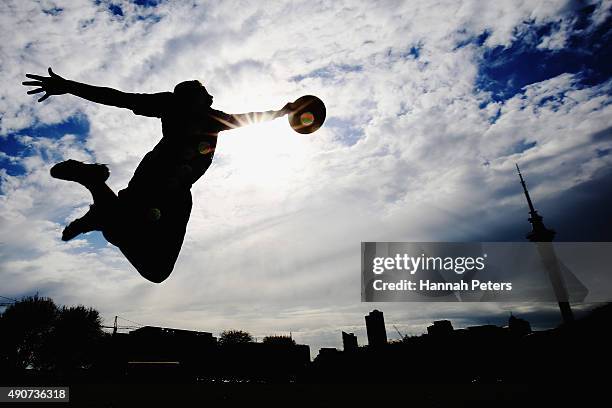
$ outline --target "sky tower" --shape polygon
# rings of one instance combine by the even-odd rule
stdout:
[[[557,258],[551,243],[556,233],[555,231],[546,227],[543,222],[543,217],[539,215],[533,204],[518,165],[517,163],[516,166],[520,180],[529,208],[530,217],[528,220],[532,226],[532,230],[525,236],[529,241],[537,243],[537,247],[547,270],[561,313],[564,323],[568,323],[573,321],[573,313],[569,301],[568,292],[559,265]]]

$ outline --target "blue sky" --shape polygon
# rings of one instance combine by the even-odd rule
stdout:
[[[611,240],[610,226],[612,142],[610,2],[429,2],[418,5],[407,2],[295,2],[223,4],[152,1],[77,1],[63,4],[14,1],[0,5],[3,26],[0,103],[0,277],[3,296],[16,297],[37,292],[64,304],[83,303],[97,307],[108,320],[117,313],[138,322],[212,331],[241,327],[260,335],[292,332],[297,340],[319,347],[340,345],[340,330],[355,331],[363,344],[363,314],[377,306],[405,332],[419,333],[430,320],[452,316],[461,326],[486,321],[502,323],[510,310],[530,316],[542,325],[555,324],[554,305],[487,305],[363,304],[359,302],[359,242],[369,240],[455,241],[522,240],[529,229],[526,206],[513,166],[519,162],[537,206],[560,240]],[[159,122],[114,108],[98,106],[71,96],[55,96],[39,105],[20,84],[26,72],[44,74],[48,66],[67,78],[134,92],[166,91],[182,80],[199,78],[215,97],[215,107],[228,112],[275,109],[305,93],[319,95],[329,108],[326,126],[307,138],[293,133],[282,119],[222,134],[214,165],[193,189],[194,206],[183,251],[171,278],[159,286],[144,281],[114,247],[107,245],[97,232],[66,244],[59,240],[64,224],[85,212],[91,198],[78,186],[49,178],[48,169],[55,162],[69,158],[107,163],[111,170],[110,186],[123,189],[140,159],[162,136]]]
[[[477,85],[480,89],[491,92],[494,100],[503,101],[519,93],[524,86],[552,78],[564,73],[577,74],[581,86],[591,86],[609,80],[612,70],[609,21],[589,30],[591,17],[596,8],[595,4],[575,10],[571,24],[565,39],[564,48],[541,49],[542,39],[562,29],[563,21],[555,21],[544,24],[537,24],[533,22],[526,22],[526,28],[517,29],[515,42],[509,47],[499,46],[485,50],[480,67]]]

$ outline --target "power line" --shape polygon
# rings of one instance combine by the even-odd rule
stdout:
[[[141,326],[146,326],[143,324],[141,324],[137,322],[121,317],[122,316],[117,316],[117,318],[124,320],[137,325],[143,327]]]
[[[138,328],[138,326],[117,326],[117,329],[126,330],[133,330]],[[109,326],[103,325],[100,327],[110,329],[114,329],[114,326]]]

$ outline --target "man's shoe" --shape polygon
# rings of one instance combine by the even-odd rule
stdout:
[[[105,182],[109,176],[109,171],[106,165],[100,164],[87,164],[71,159],[54,165],[51,169],[50,173],[52,177],[59,179],[77,182],[81,184],[84,184],[100,182]]]
[[[67,241],[71,240],[82,233],[87,232],[89,231],[84,231],[81,224],[80,219],[78,219],[71,222],[71,223],[66,226],[62,233],[62,241]]]
[[[86,214],[68,224],[63,231],[62,236],[62,241],[68,241],[72,239],[81,234],[101,229],[99,218],[95,205],[90,205],[90,208]]]

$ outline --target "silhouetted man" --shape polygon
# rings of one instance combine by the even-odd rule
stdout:
[[[64,79],[48,68],[49,77],[26,74],[32,81],[25,81],[23,85],[38,87],[27,94],[46,93],[37,101],[41,102],[52,95],[71,94],[97,103],[130,109],[137,115],[161,118],[163,138],[141,161],[127,187],[116,195],[105,183],[110,174],[108,168],[101,164],[87,164],[72,160],[61,162],[51,168],[51,177],[77,182],[86,187],[92,194],[94,203],[84,216],[71,222],[63,231],[62,238],[65,242],[83,233],[96,230],[101,232],[108,241],[117,246],[144,278],[157,283],[164,281],[171,273],[181,248],[192,206],[191,187],[207,170],[213,158],[219,132],[262,120],[270,120],[289,113],[293,104],[289,103],[278,111],[237,114],[228,114],[211,108],[213,98],[199,81],[195,80],[178,83],[172,92],[149,94],[125,93],[114,89],[89,85]]]

